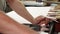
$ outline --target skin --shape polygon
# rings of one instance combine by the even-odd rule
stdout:
[[[24,25],[20,24],[9,17],[7,15],[5,15],[5,13],[3,11],[0,10],[0,32],[4,34],[40,34],[38,33],[37,32]],[[32,15],[30,15],[30,13],[25,9],[24,5],[21,2],[19,2],[19,0],[6,0],[10,7],[21,16],[31,22],[31,23],[36,24],[39,23],[38,25],[40,25],[40,21],[41,21],[41,23],[47,23],[48,21],[47,20],[50,20],[46,18],[45,20],[43,20],[45,17],[42,16],[39,16],[35,19],[32,17]],[[28,17],[30,17],[28,18]],[[43,17],[43,18],[42,17]],[[47,22],[46,21],[47,21]]]
[[[43,16],[39,16],[35,18],[35,24],[41,25],[42,24],[46,24],[46,26],[51,19],[49,18],[47,18]]]
[[[34,19],[32,15],[26,10],[24,5],[18,0],[7,0],[8,5],[17,13],[24,18],[33,23],[34,23]],[[28,19],[28,17],[29,17],[29,18]]]
[[[33,30],[28,27],[27,27],[24,25],[18,23],[9,17],[7,16],[2,12],[0,12],[0,32],[4,34],[39,34],[37,32]]]
[[[39,16],[35,20],[32,15],[26,10],[25,6],[19,0],[7,0],[8,5],[17,13],[18,13],[19,15],[31,22],[31,23],[36,24],[39,23],[41,21],[41,23],[44,22],[47,24],[47,22],[49,22],[49,18],[47,18],[43,16]],[[44,18],[46,18],[45,20],[43,20]],[[41,21],[42,19],[43,21]],[[28,17],[30,17],[28,18]],[[48,20],[48,21],[47,21]],[[39,22],[38,22],[39,21]]]

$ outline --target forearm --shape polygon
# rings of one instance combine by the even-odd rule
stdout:
[[[18,0],[7,0],[7,2],[11,8],[15,11],[17,12],[15,13],[17,13],[24,18],[33,23],[34,22],[34,18],[32,16],[26,9],[24,5]]]
[[[23,25],[18,23],[12,19],[1,12],[0,13],[0,32],[4,34],[39,34],[33,30],[32,30],[29,28]]]

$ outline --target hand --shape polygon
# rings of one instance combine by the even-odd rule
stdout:
[[[39,17],[35,18],[35,24],[37,24],[41,26],[41,28],[42,26],[41,31],[49,30],[50,29],[46,28],[46,26],[49,22],[51,19],[47,18],[43,16],[37,16]]]
[[[39,17],[35,18],[35,24],[41,25],[42,24],[48,24],[48,22],[52,19],[47,18],[43,16],[37,16]]]

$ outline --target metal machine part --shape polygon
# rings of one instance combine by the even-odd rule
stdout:
[[[46,28],[50,29],[48,30],[43,31],[46,32],[50,34],[59,34],[57,33],[59,32],[55,31],[59,29],[56,29],[56,25],[58,22],[57,21],[59,21],[60,21],[58,18],[55,22],[54,20],[51,20],[46,26]]]
[[[49,34],[54,34],[55,30],[55,23],[57,22],[53,21],[50,21],[49,24],[50,25],[49,28]]]
[[[39,25],[33,24],[23,24],[25,25],[36,31],[40,31],[41,27]]]

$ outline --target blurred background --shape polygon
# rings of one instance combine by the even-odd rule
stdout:
[[[55,19],[55,18],[60,20],[60,0],[20,0],[21,3],[23,3],[24,6],[25,6],[25,7],[32,16],[35,18],[39,16],[42,15],[42,16],[48,17],[48,18],[54,18]],[[6,7],[3,7],[6,14],[6,15],[10,16],[13,19],[16,21],[22,24],[27,24],[28,25],[33,24],[28,21],[27,20],[20,16],[18,14],[10,8],[8,4],[3,5]],[[40,32],[40,34],[48,34],[48,32],[41,32],[39,31]],[[59,28],[56,25],[57,29],[60,29],[60,28]],[[60,34],[60,33],[57,33],[55,32],[55,34]],[[60,26],[60,23],[57,25]],[[60,32],[60,31],[57,31]],[[55,12],[54,11],[55,11]],[[34,26],[33,26],[34,27]],[[36,26],[37,27],[37,26]],[[39,29],[38,30],[39,30]]]

